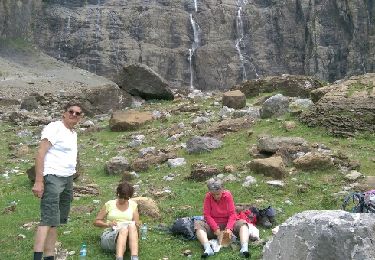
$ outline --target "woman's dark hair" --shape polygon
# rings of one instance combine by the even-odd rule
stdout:
[[[128,200],[129,199],[133,196],[134,190],[133,186],[127,182],[125,180],[118,185],[116,192],[118,197],[119,198]]]
[[[71,101],[67,103],[63,108],[65,112],[68,111],[69,108],[75,106],[79,107],[82,111],[83,110],[82,105],[77,101]]]

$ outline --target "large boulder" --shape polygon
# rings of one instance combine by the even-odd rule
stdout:
[[[240,90],[242,92],[248,97],[255,97],[263,93],[268,93],[277,92],[282,94],[286,96],[297,97],[310,98],[310,92],[323,86],[323,85],[319,80],[309,76],[287,75],[282,76],[270,76],[259,79],[253,80],[249,80],[239,85],[232,87],[232,89]]]
[[[267,153],[276,153],[278,150],[287,148],[294,147],[298,150],[305,151],[308,146],[308,142],[304,139],[300,137],[276,137],[264,135],[258,137],[258,142],[257,147],[260,152]]]
[[[121,88],[125,90],[132,95],[139,96],[145,99],[160,99],[173,100],[174,96],[167,82],[158,74],[150,68],[145,65],[141,64],[133,64],[123,68],[122,72],[117,77],[116,81]]]
[[[283,115],[289,111],[289,99],[281,94],[277,94],[269,98],[264,102],[260,111],[260,117],[262,118],[266,118],[282,116]]]
[[[130,170],[130,164],[127,158],[126,158],[122,156],[115,156],[117,157],[113,157],[108,161],[106,162],[105,166],[105,170],[108,175],[121,175],[125,172]]]
[[[132,111],[115,111],[112,115],[109,122],[109,126],[112,131],[123,131],[132,130],[136,129],[153,120],[152,113],[148,112]]]
[[[244,108],[246,105],[246,97],[242,92],[238,90],[233,90],[235,91],[228,91],[223,94],[223,96],[222,100],[223,106],[226,106],[230,108],[239,109]]]
[[[137,202],[136,203],[138,204],[138,210],[140,215],[143,216],[143,215],[148,216],[152,218],[160,218],[161,216],[160,211],[158,207],[156,202],[151,198],[145,197],[135,197],[131,199]]]
[[[253,172],[278,179],[282,178],[287,174],[285,166],[281,157],[279,156],[275,156],[275,157],[256,159],[255,159],[248,164],[248,166]]]
[[[311,152],[303,155],[293,161],[294,166],[299,169],[306,170],[314,170],[321,169],[321,170],[329,168],[333,166],[332,158],[328,155],[317,153],[311,153]]]
[[[321,126],[326,128],[331,133],[338,136],[353,136],[360,132],[375,132],[375,74],[364,74],[366,75],[352,77],[348,80],[336,83],[329,87],[325,88],[324,92],[320,91],[322,96],[315,105],[311,107],[311,109],[302,113],[300,117],[300,120],[310,126]]]
[[[350,213],[339,210],[335,211],[307,211],[297,214],[290,218],[284,223],[280,225],[279,230],[276,234],[265,246],[263,250],[263,260],[290,260],[321,259],[332,260],[341,259],[364,260],[371,260],[375,259],[374,241],[375,241],[375,219],[373,214],[363,213]]]
[[[199,136],[195,136],[191,138],[186,142],[186,148],[187,152],[191,154],[195,153],[210,152],[211,150],[220,148],[222,145],[222,141],[219,140],[214,138],[208,137]]]

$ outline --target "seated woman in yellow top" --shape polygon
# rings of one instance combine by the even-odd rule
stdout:
[[[127,239],[129,238],[129,245],[131,256],[131,260],[138,260],[138,234],[137,227],[139,224],[139,214],[136,202],[130,199],[133,195],[134,189],[130,184],[125,181],[119,184],[117,188],[117,199],[108,201],[105,204],[98,213],[94,222],[94,226],[107,228],[103,233],[101,237],[101,247],[106,250],[115,251],[116,253],[116,260],[123,260],[123,256],[125,252]]]

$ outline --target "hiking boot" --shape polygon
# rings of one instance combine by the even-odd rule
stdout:
[[[248,251],[244,251],[246,252],[241,252],[241,256],[245,258],[250,258],[251,256],[250,252]]]
[[[250,258],[251,256],[250,251],[240,251],[240,253],[241,257],[246,258]]]

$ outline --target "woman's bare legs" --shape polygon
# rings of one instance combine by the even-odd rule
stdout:
[[[133,223],[128,226],[129,238],[129,244],[131,256],[138,256],[138,232],[135,224]]]
[[[118,234],[116,245],[116,257],[123,257],[124,254],[126,249],[126,244],[129,231],[128,232],[128,227],[123,227],[125,228],[121,228]]]

